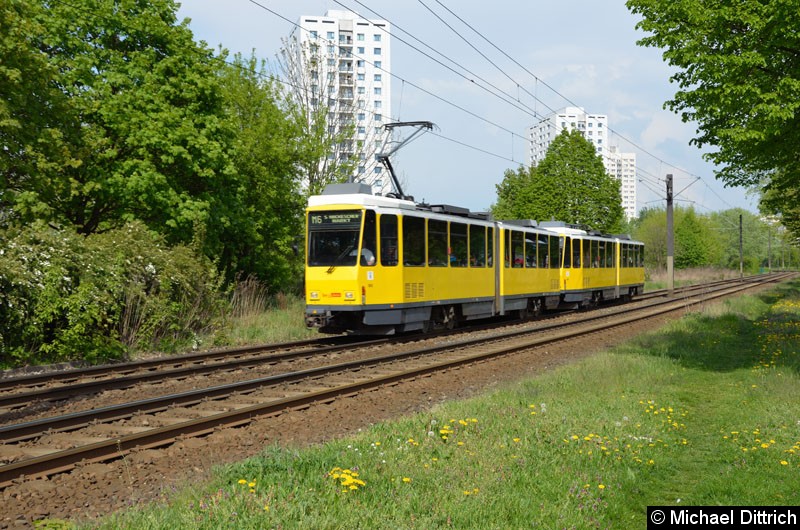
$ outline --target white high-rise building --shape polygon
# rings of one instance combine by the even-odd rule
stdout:
[[[620,180],[622,204],[627,218],[630,219],[636,216],[636,160],[635,153],[620,153],[617,147],[609,145],[607,115],[587,113],[584,109],[576,107],[567,107],[544,118],[537,124],[528,128],[528,165],[536,165],[544,158],[551,143],[562,130],[579,130],[586,139],[592,143],[597,154],[602,157],[607,172]]]
[[[529,165],[536,165],[544,158],[551,143],[562,130],[579,130],[595,147],[597,154],[602,155],[608,144],[607,121],[607,115],[588,114],[582,108],[572,107],[567,107],[546,117],[537,124],[528,129],[529,149]]]
[[[352,180],[371,184],[375,192],[383,192],[390,184],[389,174],[377,159],[390,135],[384,128],[391,115],[391,53],[390,24],[383,20],[366,20],[349,11],[330,10],[323,16],[302,16],[290,40],[296,39],[300,46],[298,53],[310,78],[306,88],[309,93],[307,100],[312,109],[327,104],[329,132],[333,132],[352,127],[353,135],[340,145],[329,157],[358,158]]]
[[[607,155],[604,160],[608,173],[617,178],[620,182],[620,190],[622,201],[622,206],[625,212],[626,218],[630,220],[637,216],[636,204],[637,198],[636,153],[620,153],[617,146],[610,146]]]

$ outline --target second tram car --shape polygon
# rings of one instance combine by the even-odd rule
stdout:
[[[390,334],[417,330],[450,329],[462,321],[511,314],[524,318],[564,305],[585,306],[604,300],[632,297],[642,291],[644,282],[643,245],[628,238],[598,235],[563,223],[536,223],[532,221],[495,221],[462,208],[445,205],[421,205],[409,200],[372,195],[369,187],[362,184],[338,184],[329,186],[322,195],[310,197],[307,212],[305,296],[307,325],[328,333]]]

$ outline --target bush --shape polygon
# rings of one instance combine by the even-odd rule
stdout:
[[[218,323],[223,301],[219,294],[220,279],[212,262],[183,246],[169,248],[160,237],[150,232],[141,223],[133,222],[120,229],[84,237],[69,230],[57,230],[42,224],[0,232],[0,351],[4,367],[79,360],[97,362],[121,358],[133,349],[152,349],[173,350],[194,343],[198,333],[210,333]]]

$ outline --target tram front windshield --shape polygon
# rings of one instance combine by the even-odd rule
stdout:
[[[332,267],[341,266],[354,266],[357,262],[358,247],[362,216],[362,212],[357,210],[324,211],[310,212],[308,216],[308,265]]]

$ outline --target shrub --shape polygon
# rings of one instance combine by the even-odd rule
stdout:
[[[84,237],[66,229],[58,230],[42,224],[0,232],[0,352],[5,366],[81,360],[96,362],[121,358],[132,349],[158,349],[171,350],[193,343],[199,333],[207,333],[217,325],[222,300],[219,295],[220,279],[212,262],[182,246],[169,248],[161,238],[150,232],[141,223],[133,222],[122,228]]]

